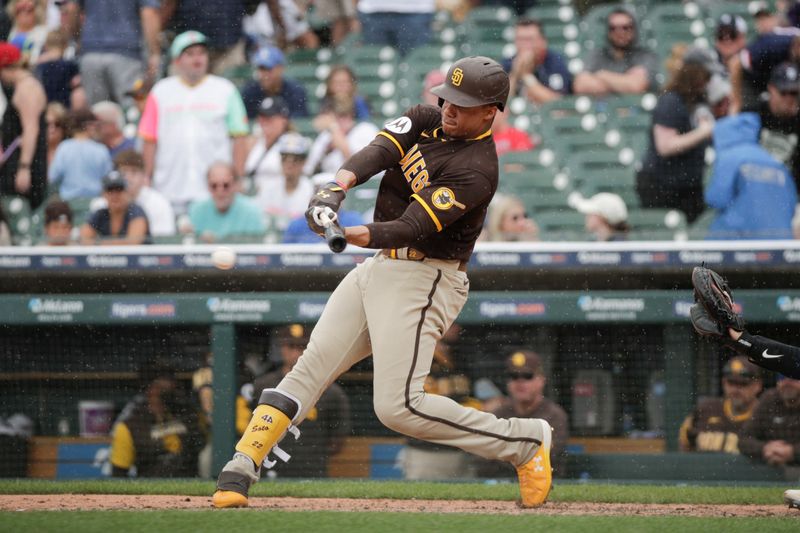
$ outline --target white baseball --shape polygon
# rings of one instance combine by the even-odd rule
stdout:
[[[212,252],[211,257],[213,263],[216,268],[223,270],[227,270],[233,268],[236,262],[236,252],[231,248],[223,246],[217,248]]]

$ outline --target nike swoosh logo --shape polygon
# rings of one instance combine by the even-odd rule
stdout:
[[[768,349],[765,349],[762,353],[762,357],[765,358],[771,359],[772,358],[779,358],[783,357],[783,354],[770,354],[768,353]]]

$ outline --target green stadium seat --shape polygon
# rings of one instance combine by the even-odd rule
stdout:
[[[563,118],[583,115],[591,110],[591,99],[584,96],[564,96],[562,98],[542,104],[539,108],[540,115],[545,119],[559,120]]]
[[[291,123],[297,132],[303,135],[312,139],[316,137],[318,133],[314,127],[313,123],[314,117],[301,117],[292,119]]]
[[[73,212],[73,225],[78,227],[86,221],[91,213],[91,204],[93,200],[92,198],[78,198],[68,201],[68,203]]]
[[[493,42],[492,41],[476,41],[463,45],[460,49],[461,55],[480,55],[492,58],[499,62],[511,57],[515,54],[515,49],[513,43],[501,42]]]
[[[542,5],[539,3],[526,11],[526,16],[539,20],[543,27],[564,26],[568,24],[578,24],[580,21],[580,17],[576,9],[570,5]]]
[[[362,63],[355,65],[351,65],[350,67],[359,82],[370,80],[395,80],[396,67],[394,62],[382,62],[380,63]]]
[[[537,211],[532,217],[540,229],[540,238],[545,241],[567,241],[586,240],[590,237],[585,230],[585,215],[568,208],[561,208],[561,209]]]
[[[637,230],[663,229],[670,230],[674,232],[686,229],[687,224],[685,215],[680,210],[661,208],[640,208],[640,209],[629,209],[629,223],[632,229]]]
[[[580,17],[576,9],[571,5],[566,4],[548,5],[537,4],[526,11],[526,16],[540,20],[542,32],[548,41],[548,46],[559,51],[570,57],[575,57],[579,51],[581,45],[577,42],[580,38],[580,31],[579,27]],[[577,47],[570,53],[567,45],[574,42]]]
[[[355,188],[348,193],[344,204],[345,208],[362,214],[374,208],[375,202],[378,192],[377,186],[372,186],[370,181],[370,186],[365,186],[366,184]],[[378,186],[381,180],[374,180]]]
[[[291,51],[286,54],[286,61],[287,65],[293,65],[299,63],[314,64],[327,63],[331,61],[334,56],[332,50],[328,48],[310,49],[299,48]]]
[[[354,46],[347,50],[346,55],[342,58],[344,63],[350,66],[369,64],[394,63],[398,61],[398,53],[392,46],[362,44],[358,46]]]
[[[609,117],[608,128],[618,130],[623,136],[630,137],[642,136],[649,139],[649,132],[652,126],[652,116],[648,113],[633,113],[626,116],[620,115]]]
[[[401,72],[412,68],[417,71],[422,70],[426,72],[434,68],[439,68],[445,63],[449,63],[456,59],[457,48],[453,46],[423,45],[411,50],[401,63],[407,65],[404,67],[400,67]]]
[[[310,89],[318,83],[326,78],[328,71],[327,65],[319,65],[315,63],[298,63],[296,64],[285,66],[285,76],[293,79]]]
[[[516,195],[528,209],[530,209],[534,214],[543,211],[557,209],[567,209],[567,202],[568,192],[553,189],[551,190],[539,190],[521,191]]]
[[[566,230],[581,231],[584,229],[585,215],[573,209],[560,209],[556,210],[550,210],[537,212],[535,219],[540,228],[546,231],[561,230]]]
[[[193,242],[194,238],[191,236],[176,234],[178,235],[171,235],[153,236],[152,238],[153,244],[160,245],[175,245],[190,244]]]
[[[657,96],[651,93],[646,94],[612,95],[604,97],[599,97],[594,99],[594,111],[598,114],[605,114],[612,121],[618,118],[624,118],[634,116],[643,115],[650,117],[651,112],[657,101]]]
[[[627,180],[632,183],[636,172],[632,162],[628,163],[620,161],[620,151],[600,151],[596,152],[586,152],[573,155],[565,164],[571,178],[580,188],[586,184],[605,183],[614,180]]]
[[[607,136],[604,130],[598,128],[591,131],[582,131],[567,133],[563,133],[554,138],[548,138],[549,143],[557,147],[561,161],[565,161],[574,155],[586,152],[599,152],[614,151],[618,149],[620,139],[616,139],[617,143],[611,147],[607,141]]]
[[[568,189],[569,182],[563,174],[557,174],[556,169],[546,168],[530,169],[517,172],[507,172],[501,174],[499,184],[499,190],[506,194],[520,195],[533,194],[537,192],[563,191]],[[563,177],[563,183],[560,181]]]
[[[246,64],[244,65],[239,65],[228,68],[222,73],[222,77],[228,79],[238,87],[242,87],[244,84],[253,79],[254,75],[254,70],[250,64]]]
[[[687,234],[690,240],[702,240],[707,237],[709,228],[711,224],[718,214],[716,210],[708,208],[689,226]]]
[[[526,151],[512,152],[504,154],[499,158],[499,167],[501,175],[526,173],[544,171],[555,174],[558,169],[556,162],[556,156],[553,150],[545,147],[541,147],[534,150]]]
[[[516,17],[514,13],[509,7],[493,5],[491,6],[477,6],[470,11],[464,22],[467,27],[467,34],[471,39],[483,40],[506,41],[511,40],[503,33],[509,28],[513,29],[513,27]]]
[[[551,145],[559,146],[561,137],[572,136],[576,138],[581,135],[586,136],[597,136],[598,142],[602,143],[604,132],[597,116],[592,114],[586,115],[578,115],[566,116],[556,119],[552,118],[549,120],[543,116],[543,121],[537,128],[539,133],[544,141]]]
[[[13,242],[16,244],[32,244],[31,232],[32,228],[30,205],[26,197],[13,195],[7,196],[0,196],[0,204],[8,222]]]

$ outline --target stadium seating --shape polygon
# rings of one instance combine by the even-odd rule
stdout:
[[[634,176],[648,146],[652,112],[657,94],[594,97],[568,96],[539,106],[519,97],[510,99],[510,123],[537,138],[537,148],[528,154],[508,154],[501,159],[500,191],[520,195],[531,209],[566,209],[565,196],[575,190],[586,196],[603,191],[619,193],[634,211],[638,206]],[[436,12],[432,42],[414,49],[404,58],[391,47],[363,44],[360,33],[351,33],[338,48],[300,49],[286,51],[286,74],[307,87],[311,115],[317,113],[327,75],[334,64],[348,64],[358,79],[359,93],[369,101],[373,122],[379,124],[419,101],[424,76],[432,69],[446,70],[457,57],[479,53],[500,60],[514,55],[513,31],[518,15],[504,5],[483,5],[473,8],[461,22],[446,11]],[[620,3],[585,4],[569,0],[540,0],[523,15],[539,20],[551,47],[563,52],[567,59],[579,61],[605,41],[605,17],[618,4],[633,12],[640,24],[640,42],[653,48],[664,61],[675,42],[698,43],[711,42],[716,21],[722,13],[737,13],[750,22],[755,2],[690,2],[643,0],[625,0]],[[32,213],[27,207],[11,211],[18,204],[13,197],[2,199],[7,214],[12,220],[15,242],[36,242],[42,231],[42,209]],[[228,69],[224,74],[240,87],[253,77],[253,67],[246,65]],[[313,118],[293,119],[293,126],[305,136],[316,137]],[[693,226],[683,228],[691,238],[704,238],[709,219],[702,217]],[[78,227],[88,215],[89,200],[71,202]],[[373,190],[348,199],[359,212],[368,208]],[[749,34],[754,34],[754,25],[749,23]]]
[[[10,195],[8,196],[0,196],[0,204],[5,215],[8,220],[9,226],[14,244],[31,244],[30,239],[32,226],[30,205],[26,198],[21,196]]]

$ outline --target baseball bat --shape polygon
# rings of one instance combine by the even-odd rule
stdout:
[[[323,214],[320,217],[322,220],[325,230],[324,237],[331,251],[335,253],[340,253],[346,248],[347,244],[343,230],[339,225],[333,223],[327,215]]]

